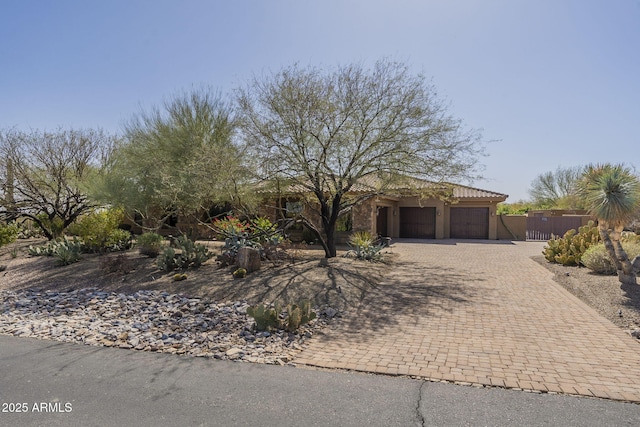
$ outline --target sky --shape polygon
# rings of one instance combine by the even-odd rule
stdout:
[[[0,129],[100,128],[113,133],[121,133],[123,124],[138,112],[149,110],[182,91],[208,86],[228,95],[255,76],[295,64],[328,68],[354,63],[369,65],[384,58],[406,63],[412,72],[429,78],[452,115],[462,120],[468,129],[482,129],[487,155],[479,159],[484,177],[471,185],[510,195],[508,203],[527,198],[531,181],[546,171],[598,162],[624,163],[635,168],[640,164],[640,0],[182,0],[0,0]]]

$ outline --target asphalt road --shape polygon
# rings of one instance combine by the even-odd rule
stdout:
[[[251,425],[274,426],[415,426],[640,426],[640,405],[595,399],[470,387],[393,377],[241,363],[88,346],[5,336],[0,336],[0,426],[236,426]]]

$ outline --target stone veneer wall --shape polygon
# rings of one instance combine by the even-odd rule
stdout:
[[[357,205],[352,208],[352,232],[361,231],[368,231],[374,233],[375,230],[373,206],[371,201],[366,201]]]

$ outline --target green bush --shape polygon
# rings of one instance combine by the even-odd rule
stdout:
[[[543,250],[543,254],[547,261],[564,265],[578,265],[581,261],[581,257],[589,247],[597,244],[600,240],[600,236],[597,228],[591,220],[586,226],[579,227],[578,231],[573,229],[566,232],[563,237],[555,238],[549,240]]]
[[[136,241],[138,248],[140,254],[145,255],[151,257],[157,257],[161,251],[164,238],[159,234],[151,232],[146,232],[139,236]]]
[[[380,244],[374,244],[375,241],[371,233],[365,231],[362,231],[351,234],[347,243],[352,248],[344,255],[347,257],[353,255],[356,259],[370,261],[381,261],[383,256],[381,251],[384,249],[384,245]]]
[[[590,247],[583,255],[581,259],[582,264],[594,272],[600,274],[616,274],[616,268],[614,263],[610,257],[603,243],[598,244]],[[631,260],[640,255],[640,243],[634,242],[622,242],[622,246],[625,251]]]
[[[171,271],[175,269],[185,270],[189,268],[198,268],[206,261],[214,256],[204,245],[196,243],[184,236],[180,236],[176,240],[177,251],[170,247],[166,248],[158,259],[157,263],[158,267],[165,271]]]
[[[68,233],[79,237],[82,241],[84,245],[84,251],[89,252],[96,252],[117,251],[131,248],[131,234],[127,231],[118,228],[124,218],[124,211],[119,208],[110,208],[95,211],[91,213],[84,215],[76,222],[67,228]]]
[[[20,233],[20,229],[14,222],[9,224],[0,224],[0,247],[14,242],[18,237],[19,231]]]

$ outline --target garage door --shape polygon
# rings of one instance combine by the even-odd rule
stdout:
[[[435,239],[435,227],[436,209],[428,207],[421,208],[419,207],[400,207],[400,238],[412,238]]]
[[[452,207],[450,210],[450,237],[462,239],[488,239],[489,223],[489,208],[470,208]]]

